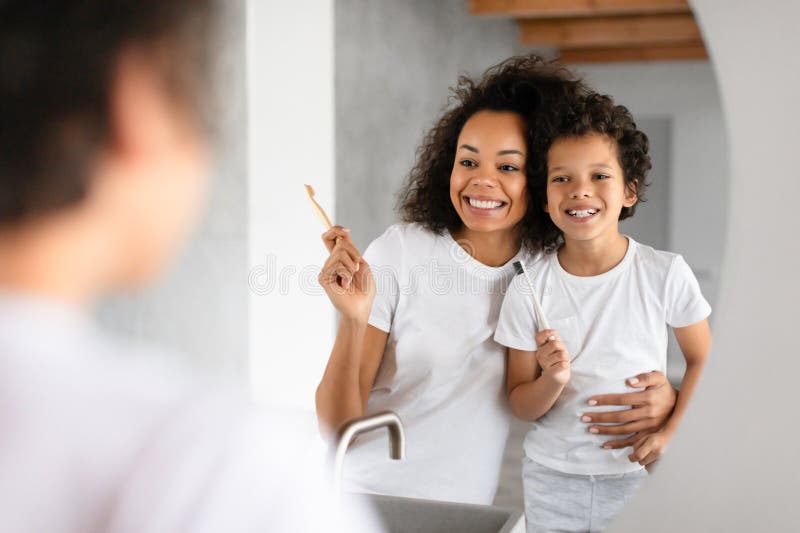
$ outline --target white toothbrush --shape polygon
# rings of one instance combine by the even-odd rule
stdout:
[[[513,266],[517,274],[523,274],[530,288],[536,316],[539,327],[539,331],[550,329],[549,323],[546,318],[536,294],[532,281],[524,265],[521,261],[514,261]]]

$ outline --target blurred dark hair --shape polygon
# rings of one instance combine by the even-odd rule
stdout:
[[[417,152],[417,161],[400,193],[398,206],[403,221],[419,223],[431,231],[441,234],[445,229],[455,231],[461,228],[463,223],[451,202],[449,185],[457,147],[457,140],[464,125],[471,116],[482,110],[515,112],[524,120],[527,153],[525,170],[527,181],[528,209],[519,225],[522,245],[534,252],[543,248],[541,219],[533,215],[543,205],[534,203],[531,194],[535,176],[546,173],[546,152],[563,114],[576,105],[578,98],[588,92],[583,82],[565,67],[533,55],[510,58],[488,69],[478,81],[465,76],[459,77],[457,86],[451,89],[451,95],[444,113],[427,134]]]
[[[79,0],[48,2],[37,0],[0,0],[0,224],[16,223],[30,217],[77,203],[87,194],[93,162],[109,136],[109,95],[116,62],[122,51],[130,48],[142,51],[153,63],[177,107],[186,109],[188,117],[206,127],[210,113],[206,112],[214,69],[211,61],[217,14],[215,0]]]
[[[578,101],[568,113],[564,114],[553,141],[565,137],[579,137],[595,133],[607,136],[615,144],[618,161],[622,170],[625,187],[637,195],[639,201],[631,207],[623,207],[619,215],[619,221],[633,216],[637,203],[646,201],[645,190],[649,184],[645,179],[652,166],[649,152],[649,141],[646,135],[638,129],[631,114],[627,108],[621,105],[616,105],[610,96],[594,93],[590,93]],[[535,214],[539,221],[536,226],[543,228],[543,244],[546,251],[555,250],[562,241],[562,232],[552,221],[547,213],[541,210]],[[533,189],[533,201],[538,207],[546,204],[547,173],[546,171]]]

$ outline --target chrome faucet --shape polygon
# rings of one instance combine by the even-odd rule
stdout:
[[[338,432],[337,445],[334,461],[334,480],[336,489],[341,491],[342,473],[345,455],[350,445],[358,435],[382,427],[387,427],[389,435],[389,454],[392,459],[399,460],[405,458],[405,437],[403,425],[398,415],[391,411],[383,411],[376,414],[353,419],[342,425]]]

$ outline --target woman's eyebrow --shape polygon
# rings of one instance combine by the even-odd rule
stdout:
[[[497,155],[517,154],[524,157],[524,155],[521,151],[513,149],[509,150],[502,150],[497,153]]]
[[[466,144],[462,144],[459,148],[460,149],[462,148],[473,152],[475,153],[479,153],[479,150],[476,148],[472,146]]]

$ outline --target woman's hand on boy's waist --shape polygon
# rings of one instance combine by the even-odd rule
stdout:
[[[630,409],[605,412],[586,412],[582,414],[581,421],[589,425],[588,431],[596,434],[615,435],[626,435],[627,438],[609,441],[604,444],[604,448],[613,449],[634,445],[645,435],[661,429],[671,415],[677,400],[677,394],[661,371],[653,371],[630,378],[626,383],[633,388],[645,388],[641,391],[594,396],[588,400],[589,406],[611,405],[616,406],[630,406]]]

